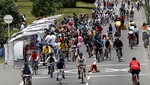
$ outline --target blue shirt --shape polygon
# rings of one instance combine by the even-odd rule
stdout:
[[[0,56],[4,56],[4,48],[0,48]]]

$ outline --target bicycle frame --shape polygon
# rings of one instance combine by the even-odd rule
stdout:
[[[54,67],[53,69],[54,65],[54,63],[50,63],[49,62],[48,67],[50,71],[50,77],[53,78]]]
[[[118,61],[121,62],[121,55],[120,48],[115,49],[119,51],[117,51]]]
[[[138,82],[137,74],[133,74],[134,79],[133,82],[134,85],[140,85],[139,80]]]
[[[35,75],[37,74],[38,66],[36,65],[37,63],[37,61],[33,61],[32,64],[32,68]]]
[[[62,83],[62,81],[63,69],[59,69],[58,75],[58,79],[60,84]]]
[[[84,83],[84,65],[80,65],[82,66],[79,66],[80,74],[81,78],[81,82]]]

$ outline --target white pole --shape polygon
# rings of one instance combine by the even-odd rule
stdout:
[[[10,33],[9,22],[8,25],[8,41],[10,38]]]

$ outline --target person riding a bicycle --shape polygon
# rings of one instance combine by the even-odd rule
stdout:
[[[60,58],[58,62],[56,64],[57,71],[57,75],[56,80],[59,81],[58,76],[59,76],[59,72],[61,69],[62,73],[62,78],[65,79],[65,75],[64,70],[66,66],[65,67],[64,59],[62,58]]]
[[[134,74],[137,74],[137,78],[139,81],[139,72],[141,71],[140,67],[140,63],[137,61],[135,57],[133,57],[132,60],[129,65],[131,74],[132,74],[132,80],[134,84]]]
[[[115,36],[121,36],[121,22],[119,18],[118,18],[116,22],[115,23],[116,33],[115,31]]]
[[[123,44],[121,40],[118,38],[116,38],[113,44],[113,48],[117,49],[116,50],[116,54],[118,51],[119,49],[120,51],[121,58],[123,56],[122,51]]]
[[[142,30],[142,40],[147,37],[146,34],[147,34],[147,30],[148,28],[146,23],[143,23],[142,28],[141,26]]]
[[[133,41],[134,44],[135,39],[135,35],[133,31],[131,29],[128,34],[129,44],[130,47]]]
[[[53,51],[52,54],[51,52],[49,56],[46,61],[46,62],[48,66],[48,74],[50,74],[50,72],[51,66],[49,65],[52,65],[53,73],[54,71],[55,62],[57,62],[56,58],[55,57]]]
[[[107,37],[104,45],[106,45],[104,47],[105,51],[104,56],[106,56],[106,58],[109,58],[109,56],[107,56],[109,52],[110,54],[111,52],[112,43],[109,37]]]
[[[32,69],[29,67],[27,62],[25,62],[23,68],[21,70],[21,74],[24,85],[25,83],[25,79],[27,76],[25,75],[28,75],[29,79],[29,85],[32,85],[32,81],[31,83],[32,79]]]
[[[80,79],[81,78],[80,73],[81,73],[80,70],[81,67],[79,66],[83,66],[84,77],[85,75],[86,77],[86,59],[83,55],[83,53],[79,53],[79,55],[77,59],[76,60],[76,65],[78,68],[78,79]]]
[[[113,32],[114,28],[113,30],[112,24],[110,24],[107,30],[108,36],[109,38],[113,37]]]
[[[42,52],[45,57],[44,57],[43,61],[45,62],[46,58],[50,55],[48,54],[52,52],[52,49],[47,43],[44,47],[43,45],[43,49]]]
[[[34,49],[33,51],[29,58],[29,61],[32,61],[32,66],[35,64],[37,67],[38,70],[38,62],[39,58],[38,54]]]

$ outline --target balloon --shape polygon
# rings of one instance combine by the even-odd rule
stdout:
[[[80,42],[77,44],[78,48],[82,47],[81,46],[81,43]]]
[[[80,42],[84,41],[83,40],[83,39],[80,35],[78,38],[79,43]]]

